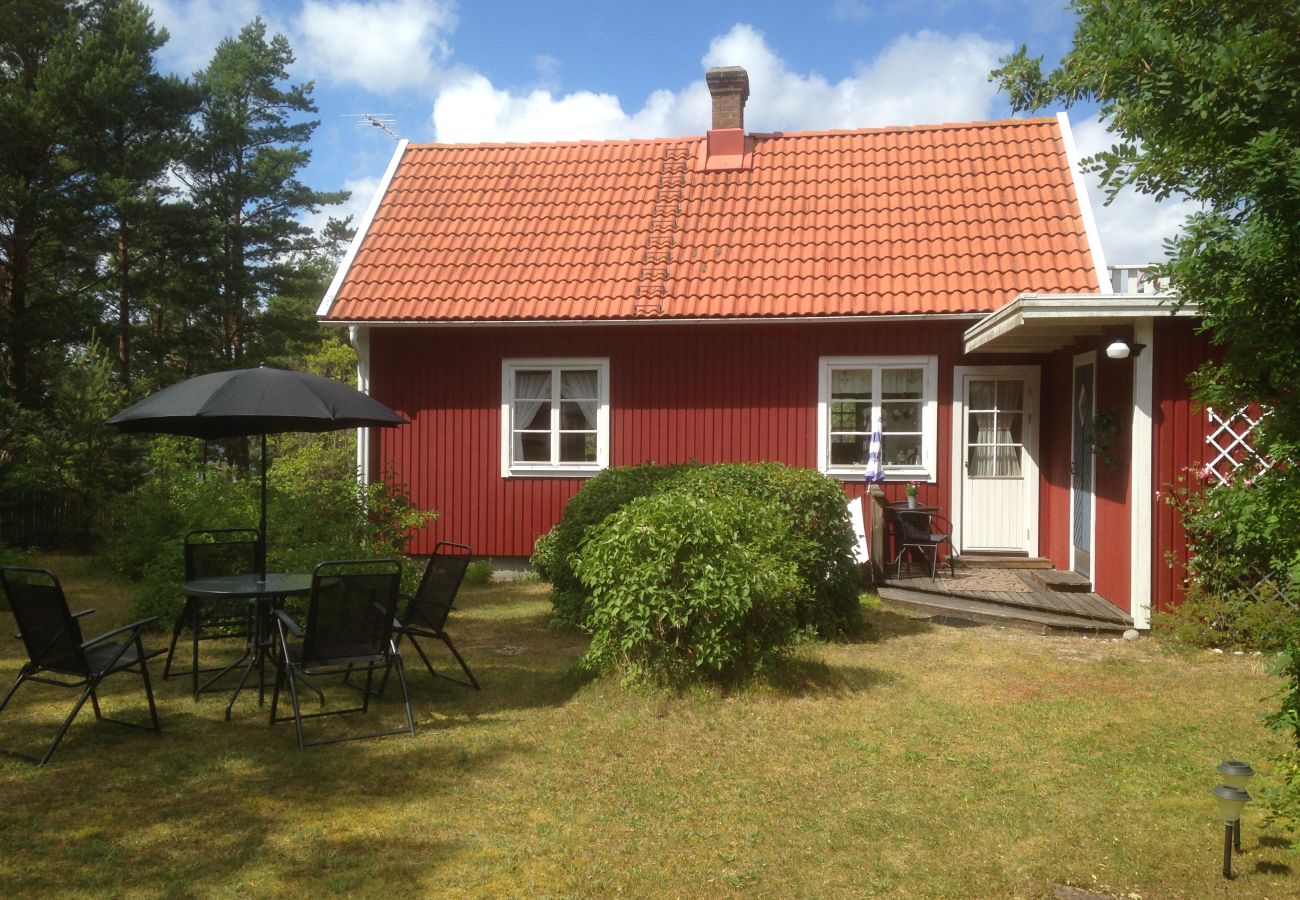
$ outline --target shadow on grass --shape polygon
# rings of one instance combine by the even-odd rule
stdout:
[[[881,607],[864,608],[864,620],[868,623],[869,642],[879,642],[895,638],[923,634],[933,631],[934,625],[925,619],[913,617],[894,610]]]
[[[832,664],[818,660],[794,659],[769,672],[767,680],[770,686],[779,693],[792,697],[844,697],[887,685],[896,680],[892,675],[865,666]]]
[[[1293,871],[1291,867],[1285,864],[1266,861],[1258,861],[1254,867],[1254,871],[1261,874],[1276,875],[1290,875]]]

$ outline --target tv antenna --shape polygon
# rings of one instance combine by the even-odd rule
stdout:
[[[363,113],[361,114],[346,114],[344,118],[353,118],[358,125],[368,125],[379,129],[394,139],[400,139],[398,134],[391,127],[396,125],[397,121],[394,115],[386,113]]]

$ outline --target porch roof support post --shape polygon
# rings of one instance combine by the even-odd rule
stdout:
[[[350,337],[357,354],[357,388],[364,393],[370,394],[370,342],[369,327],[354,325],[349,327]],[[366,428],[357,428],[356,462],[358,483],[363,486],[368,486],[370,482],[370,430]]]
[[[1155,502],[1153,468],[1154,429],[1153,404],[1154,357],[1158,349],[1154,345],[1154,330],[1152,317],[1139,317],[1133,321],[1133,343],[1145,345],[1145,350],[1133,356],[1133,402],[1131,426],[1130,497],[1132,552],[1130,568],[1130,606],[1135,628],[1145,630],[1151,627],[1154,546],[1153,515]]]

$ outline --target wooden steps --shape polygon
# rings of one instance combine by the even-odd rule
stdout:
[[[1090,579],[1076,572],[1049,569],[1047,570],[1036,570],[1031,573],[1031,578],[1040,584],[1043,588],[1060,592],[1071,592],[1092,593],[1092,584]]]
[[[926,614],[935,619],[965,621],[1011,627],[1048,635],[1067,635],[1118,636],[1132,626],[1026,608],[1019,608],[956,596],[944,596],[885,585],[879,588],[879,596],[891,603]]]
[[[1047,559],[1038,557],[994,555],[988,554],[962,554],[955,560],[958,566],[967,566],[971,568],[1014,569],[1052,569],[1052,563]]]

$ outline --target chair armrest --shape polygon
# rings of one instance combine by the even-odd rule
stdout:
[[[82,648],[85,649],[128,631],[133,632],[137,635],[148,625],[157,622],[157,616],[144,619],[118,627],[88,640],[82,642]]]
[[[95,608],[90,608],[71,614],[71,618],[77,619],[95,613]]]
[[[304,637],[304,631],[293,618],[284,610],[278,609],[274,611],[276,617],[289,631],[295,637],[300,638]]]

